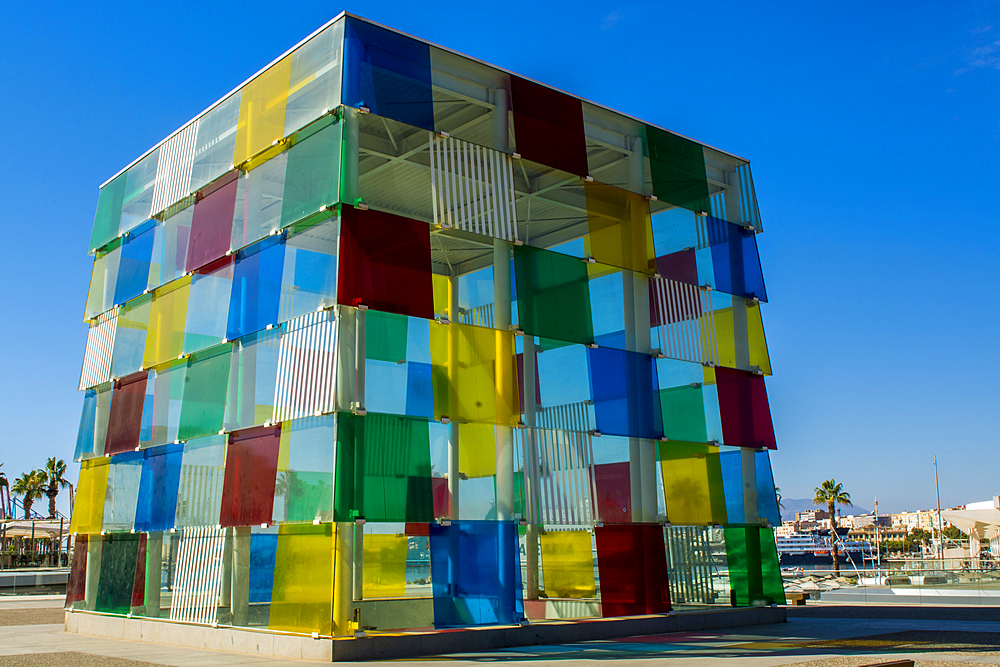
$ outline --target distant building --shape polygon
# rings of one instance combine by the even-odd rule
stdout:
[[[800,522],[804,521],[813,522],[817,522],[829,519],[829,514],[827,511],[820,509],[816,509],[797,513],[796,514],[796,521]]]

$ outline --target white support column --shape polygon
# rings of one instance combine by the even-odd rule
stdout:
[[[457,521],[460,517],[460,461],[459,424],[453,420],[449,425],[448,466],[449,517]],[[452,274],[449,278],[449,304],[448,317],[450,322],[458,322],[459,316],[459,281],[458,276]],[[458,338],[455,329],[450,329],[448,337],[449,351],[448,367],[450,372],[454,372],[458,362]],[[454,382],[449,383],[451,393],[449,405],[456,406],[457,398]]]
[[[234,531],[233,565],[232,572],[232,604],[231,608],[232,624],[238,626],[246,626],[249,619],[249,582],[251,549],[250,551],[251,531],[250,527],[236,527]]]
[[[333,620],[333,635],[338,636],[353,636],[352,620],[353,598],[354,525],[353,521],[336,523],[335,546],[333,555],[334,567]]]
[[[355,338],[355,403],[354,407],[356,412],[364,414],[366,399],[366,323],[367,307],[360,304],[356,311]]]
[[[514,496],[514,481],[513,430],[511,426],[498,426],[496,430],[497,464],[497,520],[508,521],[513,518]],[[511,321],[510,258],[509,244],[503,240],[494,239],[494,327],[505,335],[509,334]],[[512,353],[509,345],[504,345],[498,336],[496,372],[498,385],[509,385],[497,387],[503,391],[513,384],[513,378],[509,377],[511,364],[500,355]]]
[[[528,478],[528,472],[531,468],[527,461],[537,461],[537,445],[535,437],[536,416],[537,408],[535,392],[536,377],[535,350],[534,336],[526,335],[521,337],[523,348],[524,421],[527,428],[523,431],[527,450],[525,458],[525,504],[534,503],[535,499],[531,485],[534,480]],[[538,527],[533,521],[529,521],[526,527],[525,543],[526,547],[526,577],[527,599],[534,600],[538,599],[539,585],[538,575],[539,555],[539,540]]]

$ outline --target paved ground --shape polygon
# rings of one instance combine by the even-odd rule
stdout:
[[[488,653],[418,660],[426,667],[452,667],[497,661],[511,667],[551,662],[603,664],[612,661],[617,665],[649,667],[669,659],[671,665],[700,667],[722,663],[760,667],[793,664],[803,667],[856,667],[903,659],[915,659],[917,667],[1000,664],[1000,607],[876,607],[813,604],[790,608],[788,624],[733,629],[725,632],[678,633],[593,642],[512,649]],[[283,666],[313,664],[308,661],[290,661],[67,634],[51,618],[61,616],[61,599],[21,600],[0,600],[0,666],[42,667],[106,665],[110,667],[268,665]]]

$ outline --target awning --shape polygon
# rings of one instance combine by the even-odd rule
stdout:
[[[21,537],[32,538],[32,522],[28,521],[12,521],[10,522],[5,522],[5,532],[1,526],[0,532],[7,537]],[[60,523],[57,521],[39,521],[34,523],[34,537],[37,539],[45,539],[53,537],[59,537],[60,533]],[[62,535],[65,536],[68,534],[69,522],[63,522]]]

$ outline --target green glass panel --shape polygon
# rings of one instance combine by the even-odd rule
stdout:
[[[780,568],[776,550],[776,543],[773,529],[760,528],[760,552],[762,579],[762,590],[764,599],[777,604],[786,604]]]
[[[183,440],[218,433],[223,427],[230,366],[232,344],[225,344],[191,355],[186,373],[178,432],[178,439]]]
[[[761,557],[761,529],[756,526],[726,526],[724,532],[732,599],[735,606],[748,606],[767,602],[763,588],[763,581]]]
[[[368,521],[429,522],[434,521],[428,422],[424,420],[388,415],[370,414],[363,417],[343,413],[338,415],[335,509],[335,521],[351,521],[360,516]]]
[[[285,227],[309,215],[316,213],[321,207],[335,204],[339,197],[341,126],[331,115],[307,127],[297,135],[295,144],[289,149],[288,154],[281,214],[281,227]]]
[[[588,275],[588,264],[574,257],[526,246],[514,246],[513,251],[519,327],[528,334],[546,338],[584,343],[594,342]]]
[[[366,317],[365,354],[367,359],[387,361],[395,363],[402,360],[406,360],[408,329],[408,317],[404,315],[386,313],[369,310]]]
[[[336,441],[336,418],[333,414],[297,419],[283,423],[273,513],[273,521],[278,522],[329,522],[333,520],[334,457]]]
[[[130,612],[133,587],[139,548],[140,533],[109,534],[104,537],[96,602],[96,611],[123,614]]]
[[[679,440],[691,442],[704,442],[708,441],[702,389],[698,387],[678,387],[660,390],[659,392],[664,434],[669,440]]]
[[[102,188],[100,192],[90,245],[91,252],[101,247],[113,239],[117,237],[124,199],[127,180],[126,174],[124,172]]]
[[[703,147],[690,140],[647,125],[646,130],[647,145],[653,193],[661,201],[696,211],[710,212],[709,194]]]

